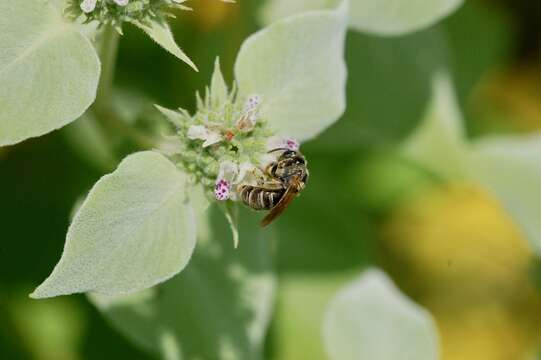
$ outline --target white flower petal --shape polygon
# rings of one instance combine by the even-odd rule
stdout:
[[[81,4],[80,6],[81,10],[85,13],[89,13],[93,11],[95,8],[97,0],[84,0]]]
[[[203,147],[207,147],[211,145],[215,144],[223,140],[223,138],[219,133],[215,132],[209,132],[207,138],[206,137],[204,144],[203,142]]]
[[[205,126],[201,125],[192,125],[188,130],[187,135],[189,139],[193,140],[197,139],[204,140],[203,147],[207,147],[211,145],[215,144],[223,140],[223,137],[217,132],[212,131],[208,130]]]
[[[115,3],[120,6],[126,6],[128,4],[129,0],[114,0]]]
[[[229,182],[230,183],[232,183],[236,177],[237,177],[239,172],[239,168],[237,164],[233,162],[229,161],[224,161],[220,163],[219,173],[217,178],[217,182],[221,180],[225,180]]]
[[[209,132],[207,128],[205,126],[199,125],[192,125],[188,130],[187,134],[188,138],[193,140],[196,139],[206,140],[208,136]]]
[[[245,111],[257,110],[258,107],[261,102],[261,97],[258,95],[254,94],[254,95],[249,96],[246,102],[245,107]]]
[[[257,120],[257,115],[254,113],[244,113],[241,117],[237,122],[236,124],[236,128],[240,131],[244,133],[247,133],[253,130],[256,124]]]

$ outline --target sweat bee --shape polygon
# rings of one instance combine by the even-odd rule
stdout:
[[[265,170],[266,179],[262,180],[257,186],[247,185],[241,185],[238,190],[240,197],[244,204],[255,210],[269,210],[269,212],[264,218],[261,223],[263,227],[268,225],[284,212],[287,207],[293,200],[304,188],[309,175],[306,159],[300,152],[283,148],[277,148],[269,152],[283,151],[277,160],[268,165]]]

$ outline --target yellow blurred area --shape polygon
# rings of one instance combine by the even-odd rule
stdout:
[[[194,10],[194,19],[198,26],[204,31],[211,31],[221,26],[225,23],[233,20],[237,13],[239,4],[233,4],[218,0],[198,0],[190,3]]]
[[[534,257],[524,236],[496,200],[487,192],[475,186],[467,184],[456,184],[434,189],[403,205],[394,212],[383,228],[383,242],[385,261],[390,272],[402,288],[435,316],[441,335],[443,360],[515,360],[528,359],[539,346],[541,338],[541,294],[533,282],[531,271]]]

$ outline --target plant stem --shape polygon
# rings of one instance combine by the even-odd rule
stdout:
[[[113,91],[113,83],[118,49],[119,35],[117,31],[110,25],[105,25],[103,30],[99,52],[102,67],[101,76],[98,88],[97,99],[96,97],[95,107],[98,112],[110,110]]]
[[[100,124],[104,130],[121,135],[128,138],[142,148],[154,148],[155,142],[151,137],[126,123],[121,119],[113,108],[114,86],[114,77],[118,50],[119,38],[119,34],[113,26],[109,25],[105,25],[100,40],[99,54],[102,70],[95,103],[94,104],[94,111]]]

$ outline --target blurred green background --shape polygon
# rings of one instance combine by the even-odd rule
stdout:
[[[415,129],[424,114],[430,94],[430,78],[436,68],[449,67],[454,81],[470,138],[489,133],[531,132],[541,128],[541,2],[529,0],[468,0],[459,11],[435,27],[403,37],[384,38],[349,32],[347,41],[348,85],[348,107],[343,119],[317,139],[302,147],[310,163],[311,179],[306,190],[276,225],[279,240],[275,264],[280,280],[276,312],[265,347],[269,359],[323,359],[320,341],[320,318],[327,301],[343,283],[368,265],[382,266],[408,295],[431,311],[440,329],[443,360],[497,359],[506,360],[535,359],[541,351],[541,297],[534,278],[535,260],[522,234],[493,197],[471,184],[443,184],[401,157],[396,147]],[[73,204],[108,169],[103,163],[90,161],[74,143],[70,128],[0,150],[0,219],[2,239],[0,249],[0,359],[151,359],[113,329],[83,295],[34,302],[26,295],[48,275],[61,254]],[[232,65],[241,42],[259,27],[257,13],[262,1],[241,0],[235,5],[209,0],[192,0],[194,11],[181,13],[172,23],[177,41],[201,69],[198,74],[159,48],[135,28],[127,26],[120,46],[116,82],[142,127],[154,113],[138,107],[132,99],[142,94],[163,106],[193,109],[195,91],[203,89],[209,80],[215,57],[220,56],[226,79],[232,80]]]

